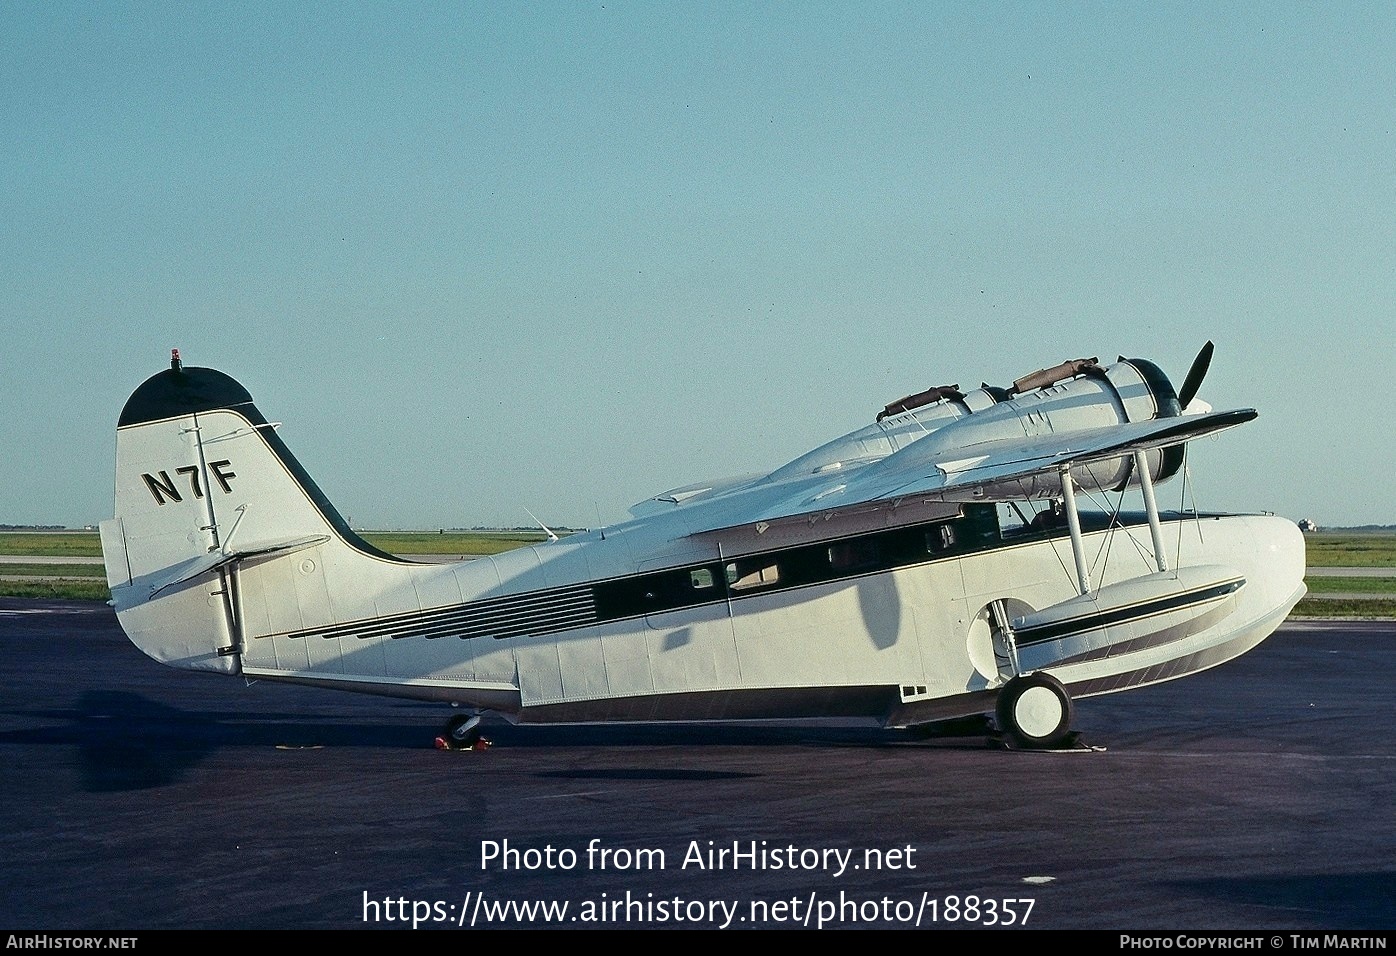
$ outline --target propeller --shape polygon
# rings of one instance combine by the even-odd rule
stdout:
[[[1181,408],[1186,409],[1196,395],[1208,370],[1214,350],[1213,342],[1208,340],[1196,356],[1178,393],[1178,400]]]

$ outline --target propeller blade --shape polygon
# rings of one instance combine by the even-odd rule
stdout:
[[[1209,340],[1202,348],[1194,360],[1188,372],[1181,389],[1178,394],[1178,400],[1182,408],[1186,409],[1198,391],[1210,365],[1214,349],[1213,343]]]

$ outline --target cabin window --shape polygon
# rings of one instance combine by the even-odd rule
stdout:
[[[708,568],[698,568],[690,571],[690,581],[691,587],[695,590],[705,590],[713,587],[715,582],[712,570]]]
[[[961,542],[967,547],[980,548],[993,545],[1001,540],[999,517],[997,507],[993,505],[967,505],[959,522]]]
[[[926,543],[927,551],[931,553],[941,553],[952,549],[956,542],[956,529],[950,521],[930,527],[926,532]]]
[[[878,565],[879,555],[878,541],[872,537],[834,543],[827,550],[829,566],[834,572],[848,572],[870,568]]]
[[[733,591],[737,591],[775,585],[779,580],[779,566],[773,563],[767,564],[757,561],[727,563],[725,570],[727,582]]]

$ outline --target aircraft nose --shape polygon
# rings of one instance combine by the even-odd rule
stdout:
[[[1262,566],[1277,601],[1291,599],[1296,591],[1303,589],[1306,569],[1306,540],[1295,522],[1279,516],[1266,516],[1257,534],[1257,553],[1262,556]]]

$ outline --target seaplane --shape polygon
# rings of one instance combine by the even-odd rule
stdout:
[[[453,708],[435,742],[449,750],[479,748],[482,716],[497,715],[517,723],[679,722],[860,718],[925,737],[979,723],[1008,749],[1073,747],[1074,701],[1179,678],[1232,660],[1269,637],[1304,593],[1305,548],[1295,522],[1273,515],[1159,509],[1154,487],[1186,471],[1186,444],[1255,419],[1255,409],[1216,411],[1196,396],[1213,354],[1208,342],[1178,389],[1152,361],[1077,359],[1034,372],[1005,387],[939,385],[888,403],[865,425],[766,473],[686,484],[636,504],[627,520],[486,557],[444,564],[415,562],[379,550],[350,528],[239,382],[218,370],[184,366],[178,354],[130,395],[117,424],[115,516],[99,525],[113,608],[130,641],[153,659],[173,667],[443,703]]]

